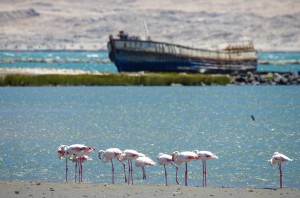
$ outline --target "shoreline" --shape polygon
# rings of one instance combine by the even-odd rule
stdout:
[[[226,197],[234,198],[241,197],[270,197],[274,198],[281,197],[300,197],[300,189],[291,188],[271,189],[247,188],[229,188],[195,187],[187,187],[175,185],[166,186],[162,185],[133,185],[117,184],[113,185],[109,184],[102,184],[84,183],[80,184],[70,183],[56,183],[40,181],[0,181],[0,197],[10,198],[14,197],[85,197],[141,197],[145,198],[154,197]]]
[[[254,86],[267,85],[300,85],[300,75],[289,72],[282,73],[262,72],[233,73],[231,74],[211,74],[207,73],[203,74],[199,73],[195,74],[191,73],[147,73],[143,72],[129,73],[112,73],[94,72],[75,69],[63,69],[29,68],[0,68],[0,86],[211,86],[215,85],[232,86],[232,85],[239,86],[250,85]]]
[[[77,74],[77,72],[73,70],[68,70],[68,72],[64,70],[57,70],[59,69],[52,70],[52,74],[46,74],[47,70],[44,74],[40,74],[43,69],[39,69],[39,71],[33,70],[35,73],[28,69],[28,73],[24,74],[24,69],[17,70],[5,69],[0,69],[0,86],[163,86],[196,85],[225,85],[230,83],[230,78],[226,75],[185,74],[171,73],[146,73],[142,72],[136,73],[118,73],[82,74]],[[12,73],[13,70],[16,73]]]

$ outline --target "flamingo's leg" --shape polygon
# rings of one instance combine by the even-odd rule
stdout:
[[[112,171],[112,184],[114,184],[114,167],[113,160],[111,158]]]
[[[130,172],[131,174],[130,166],[130,162],[128,159],[128,186],[130,183],[131,179],[131,175]]]
[[[80,159],[78,159],[78,164],[79,168],[78,166],[79,171],[78,180],[80,184],[81,181],[81,166]]]
[[[205,168],[204,161],[202,161],[203,169],[203,173],[202,171],[203,175],[203,188],[205,185]]]
[[[146,172],[144,167],[145,179],[146,181],[147,177]]]
[[[66,157],[66,168],[65,166],[66,174],[66,181],[67,183],[68,173],[68,159]]]
[[[278,163],[280,175],[280,188],[282,188],[282,168],[281,163]]]
[[[171,163],[176,169],[176,182],[179,186],[178,177],[178,166],[172,163]]]
[[[176,182],[179,186],[178,177],[178,167],[176,167]]]
[[[75,167],[75,172],[74,170],[75,173],[75,177],[74,175],[75,179],[75,184],[77,181],[77,172],[78,160],[76,160]]]
[[[189,185],[187,184],[188,176],[188,171],[187,162],[184,164],[186,165],[185,176],[185,186]]]
[[[80,178],[80,183],[82,183],[83,171],[83,163],[82,165],[83,161],[80,157],[80,167],[81,171]]]
[[[126,172],[126,166],[124,162],[119,159],[118,159],[123,165],[124,171],[124,175],[125,183],[127,183]]]
[[[166,166],[164,164],[165,177],[165,184],[167,187],[167,173]]]
[[[207,186],[206,173],[206,161],[204,161],[204,174],[205,184],[204,182],[205,188]]]
[[[131,174],[132,186],[133,184],[133,171],[132,160],[130,160]]]

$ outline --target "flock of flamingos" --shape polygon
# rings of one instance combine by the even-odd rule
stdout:
[[[145,166],[152,166],[157,164],[153,160],[143,154],[138,152],[134,150],[126,150],[122,151],[117,148],[110,148],[106,150],[99,150],[98,155],[99,159],[104,163],[111,162],[112,170],[112,184],[114,184],[114,169],[113,158],[117,159],[123,165],[124,169],[124,182],[133,185],[133,175],[132,160],[135,159],[135,166],[142,167],[143,173],[143,180],[146,180]],[[200,151],[197,150],[193,151],[189,151],[181,152],[175,151],[171,155],[160,153],[157,157],[157,163],[164,166],[165,176],[165,184],[167,187],[167,176],[166,165],[171,164],[176,168],[176,180],[177,184],[179,184],[177,175],[178,171],[178,166],[185,162],[185,186],[189,185],[188,184],[188,167],[187,163],[193,161],[198,160],[202,160],[203,168],[203,187],[206,187],[206,160],[213,159],[219,159],[216,155],[209,151]],[[74,144],[69,146],[65,145],[58,146],[58,155],[59,159],[66,158],[66,183],[68,176],[68,159],[75,163],[75,183],[77,179],[76,177],[77,168],[79,173],[78,178],[79,183],[83,182],[82,181],[82,163],[87,160],[93,160],[87,155],[96,149],[82,144]],[[282,188],[282,163],[292,160],[286,156],[278,152],[275,152],[272,157],[269,161],[271,165],[278,164],[280,175],[280,188]],[[124,162],[126,159],[128,162],[128,179],[126,176],[126,166]]]

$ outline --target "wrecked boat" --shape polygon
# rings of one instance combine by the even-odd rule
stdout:
[[[241,42],[228,44],[225,48],[221,49],[211,50],[194,48],[180,45],[163,42],[153,41],[149,36],[143,39],[137,36],[130,36],[123,31],[120,31],[116,39],[111,34],[107,45],[110,60],[115,64],[119,72],[137,72],[141,71],[160,72],[189,72],[212,73],[226,73],[239,72],[256,71],[257,63],[257,52],[254,48],[253,42],[249,40]]]

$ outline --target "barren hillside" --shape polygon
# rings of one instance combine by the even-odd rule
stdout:
[[[167,0],[163,1],[155,0],[151,1],[145,0],[103,0],[95,1],[91,0],[79,1],[63,0],[57,1],[43,0],[1,0],[0,5],[0,49],[88,49],[92,50],[105,49],[109,34],[115,34],[120,30],[124,30],[131,34],[140,35],[145,35],[143,20],[147,22],[149,31],[153,40],[172,42],[185,45],[202,48],[210,47],[220,43],[234,41],[244,37],[253,39],[257,48],[261,50],[300,50],[300,0],[276,0],[272,1],[264,0],[255,0],[251,1],[241,0],[216,0],[212,1],[198,0]]]

